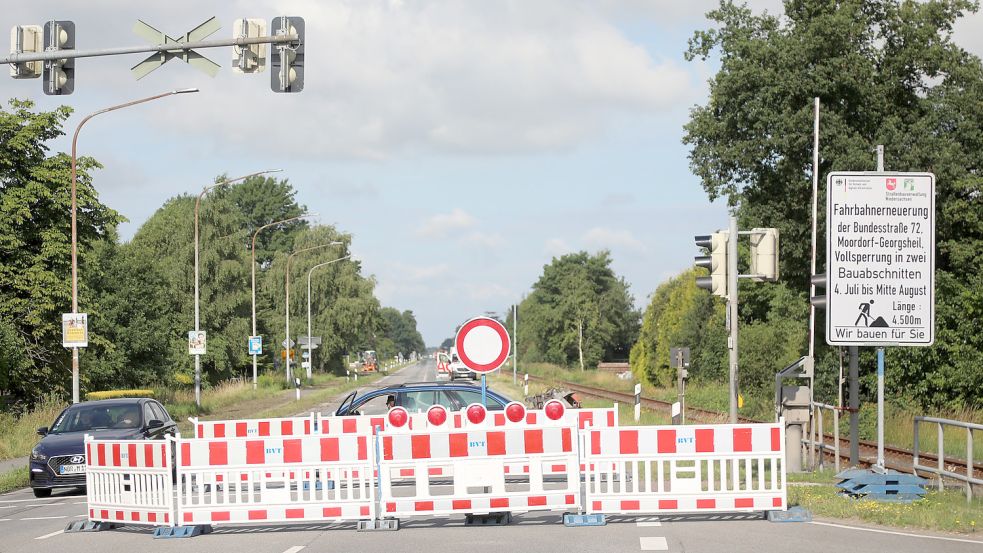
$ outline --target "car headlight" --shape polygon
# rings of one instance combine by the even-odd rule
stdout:
[[[46,461],[48,458],[48,456],[38,450],[38,448],[34,448],[31,453],[31,459],[37,461]]]

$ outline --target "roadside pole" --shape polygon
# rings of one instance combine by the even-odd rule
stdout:
[[[729,354],[730,394],[730,424],[737,424],[738,382],[738,276],[737,251],[738,230],[736,217],[732,216],[729,219],[729,229],[727,249],[728,277],[727,287],[728,297],[728,318],[730,334],[728,340]]]
[[[884,385],[885,381],[884,372],[884,348],[879,346],[876,350],[877,358],[877,445],[877,466],[884,471]],[[884,172],[884,145],[877,145],[877,168],[878,172]]]

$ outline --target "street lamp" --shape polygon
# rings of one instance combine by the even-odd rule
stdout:
[[[194,213],[194,278],[195,282],[194,291],[194,301],[195,335],[200,331],[199,286],[199,213],[201,200],[205,194],[214,188],[231,184],[257,176],[282,171],[281,168],[254,173],[233,179],[229,179],[204,187],[197,197]],[[200,354],[195,352],[195,397],[196,405],[200,408],[201,404],[200,399]]]
[[[335,263],[350,258],[350,254],[343,257],[315,265],[309,270],[307,280],[307,316],[308,338],[307,342],[308,350],[308,359],[307,378],[310,382],[312,375],[313,358],[312,351],[312,328],[311,305],[311,280],[312,274],[315,269]]]
[[[77,184],[77,140],[81,129],[89,120],[98,115],[173,95],[198,92],[197,87],[175,90],[102,109],[87,116],[81,120],[77,127],[72,140],[71,169],[71,272],[72,298],[72,314],[78,313],[78,277],[77,254],[77,196],[76,192]],[[78,403],[80,394],[79,375],[79,356],[78,347],[74,346],[72,352],[73,403]]]
[[[256,272],[255,249],[257,236],[261,231],[270,227],[305,218],[316,216],[316,213],[305,213],[301,215],[270,223],[261,227],[255,231],[252,238],[251,249],[252,287],[252,336],[257,336],[256,304]],[[253,353],[253,385],[255,390],[257,387],[257,358],[258,354]]]
[[[342,244],[342,242],[334,241],[329,243],[312,246],[295,251],[288,255],[286,264],[285,287],[285,332],[286,336],[285,343],[285,349],[287,349],[285,364],[287,382],[291,382],[290,353],[292,350],[290,343],[289,315],[290,309],[289,303],[290,299],[290,265],[293,257],[298,254],[316,249]]]

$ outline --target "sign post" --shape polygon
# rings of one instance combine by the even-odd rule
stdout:
[[[827,177],[827,310],[826,338],[829,345],[877,347],[878,404],[878,466],[883,468],[883,391],[885,346],[929,346],[934,343],[935,175],[930,173],[878,172],[832,172]],[[879,147],[879,168],[883,168],[881,155],[883,150]]]
[[[195,374],[194,374],[196,406],[201,407],[201,381],[200,356],[206,354],[206,331],[193,330],[188,332],[188,349],[189,355],[195,356]]]
[[[494,371],[501,367],[508,358],[511,350],[511,341],[508,333],[504,326],[497,320],[487,317],[476,317],[466,322],[459,330],[455,339],[455,345],[461,362],[472,371],[482,375],[481,385],[482,405],[486,404],[486,374]]]

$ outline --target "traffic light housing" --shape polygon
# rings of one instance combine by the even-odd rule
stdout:
[[[710,276],[696,277],[696,284],[698,288],[705,289],[718,296],[727,297],[727,249],[729,232],[722,231],[707,235],[700,235],[695,237],[696,246],[708,249],[709,255],[695,257],[695,265],[709,270]]]
[[[304,43],[305,25],[302,17],[275,17],[271,23],[270,30],[273,36],[293,34],[299,38],[293,42],[272,44],[271,61],[271,87],[274,92],[283,93],[294,93],[303,91],[304,81]]]
[[[74,59],[45,60],[43,72],[43,92],[47,95],[68,95],[74,91]],[[71,21],[50,21],[44,25],[43,42],[46,51],[71,50],[75,48],[75,24]]]
[[[10,45],[11,53],[39,53],[43,51],[44,47],[42,26],[37,25],[20,25],[12,27]],[[10,64],[10,76],[16,79],[27,79],[40,77],[43,69],[43,61],[33,61]]]
[[[779,277],[779,231],[775,228],[756,228],[751,230],[750,268],[752,279],[756,281],[773,282],[777,281]]]
[[[816,288],[817,295],[810,298],[810,303],[817,309],[825,309],[827,305],[827,295],[825,294],[825,290],[827,286],[827,273],[819,273],[811,276],[811,282]],[[819,294],[819,289],[823,289],[824,293]]]
[[[265,70],[267,61],[267,44],[252,44],[254,45],[234,47],[232,63],[234,72],[241,73],[260,73]],[[244,18],[236,20],[233,26],[233,38],[253,38],[265,36],[266,32],[266,22],[261,19]]]

